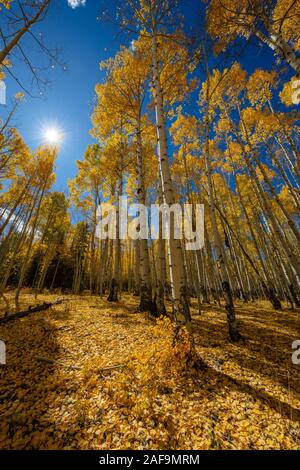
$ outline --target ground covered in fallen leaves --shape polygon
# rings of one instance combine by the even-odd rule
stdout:
[[[300,449],[300,367],[292,364],[292,342],[300,337],[300,312],[274,312],[266,302],[238,304],[237,315],[244,341],[236,345],[228,341],[224,310],[214,305],[203,307],[202,315],[193,309],[193,323],[197,353],[205,364],[197,370],[181,367],[189,347],[184,338],[174,348],[172,326],[167,319],[156,322],[149,315],[136,313],[137,298],[126,296],[115,306],[97,297],[84,296],[80,297],[69,296],[64,303],[44,312],[33,314],[0,327],[0,339],[7,343],[7,366],[0,366],[1,381],[0,396],[0,449],[177,449]],[[22,298],[23,307],[37,304],[32,295],[24,294]],[[56,296],[42,295],[37,302],[56,300]]]

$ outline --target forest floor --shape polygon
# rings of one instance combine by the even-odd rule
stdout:
[[[180,371],[176,364],[179,352],[173,352],[171,326],[167,320],[154,321],[149,315],[136,313],[137,299],[126,295],[118,304],[109,304],[106,300],[89,296],[68,296],[65,303],[46,311],[13,321],[0,327],[0,339],[5,341],[7,346],[7,366],[0,366],[0,449],[177,449],[300,449],[300,367],[292,364],[292,342],[300,337],[300,312],[274,312],[265,301],[237,305],[237,316],[244,341],[239,344],[231,344],[227,338],[226,317],[223,309],[213,305],[203,307],[203,314],[199,315],[195,304],[192,312],[197,353],[208,366],[200,370]],[[35,304],[33,296],[25,293],[22,297],[23,307]],[[40,295],[38,303],[57,300],[55,295]],[[54,363],[46,363],[43,358],[51,359]]]

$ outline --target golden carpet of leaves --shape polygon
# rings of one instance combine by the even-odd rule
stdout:
[[[7,341],[7,366],[0,366],[1,381],[0,398],[0,449],[198,449],[300,449],[300,366],[293,365],[291,359],[293,341],[300,338],[300,312],[273,312],[264,301],[238,305],[238,318],[244,342],[232,345],[228,340],[224,310],[214,305],[204,307],[201,317],[194,308],[193,317],[196,350],[207,366],[197,371],[183,367],[185,354],[190,350],[187,338],[183,337],[179,347],[173,347],[173,328],[168,320],[154,321],[149,315],[136,313],[137,299],[125,295],[120,303],[113,305],[100,298],[87,296],[79,297],[69,296],[64,304],[45,312],[33,314],[0,327],[0,339]],[[34,305],[33,295],[24,294],[22,300],[23,306]],[[42,295],[40,301],[54,301],[56,296]],[[39,361],[40,356],[57,362],[52,364]]]

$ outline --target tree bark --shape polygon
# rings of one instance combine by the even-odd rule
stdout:
[[[143,312],[148,311],[154,313],[154,306],[152,300],[152,287],[151,278],[150,261],[148,243],[147,239],[140,239],[140,300],[139,311]],[[144,168],[142,150],[141,127],[140,128],[140,121],[137,131],[137,177],[138,181],[137,194],[138,200],[140,205],[146,206],[146,194],[144,176]],[[145,228],[148,224],[148,220],[141,220]]]
[[[170,172],[167,142],[166,125],[164,112],[163,97],[160,80],[160,75],[158,61],[158,53],[157,36],[153,32],[152,43],[152,58],[154,97],[156,113],[156,120],[158,144],[158,150],[163,197],[164,203],[171,207],[175,202],[175,195]],[[169,229],[170,238],[169,243],[169,252],[170,274],[173,308],[173,312],[176,322],[180,325],[187,326],[188,329],[191,329],[191,318],[189,306],[187,298],[187,289],[185,275],[183,255],[180,240],[176,240],[174,236],[174,228],[175,221],[171,219],[171,223]]]

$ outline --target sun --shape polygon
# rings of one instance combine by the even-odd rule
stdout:
[[[63,134],[58,128],[54,127],[49,127],[45,129],[44,134],[44,140],[50,145],[57,145],[61,143],[63,139]]]

